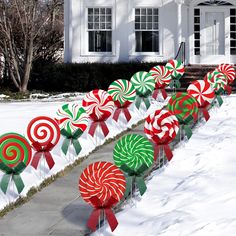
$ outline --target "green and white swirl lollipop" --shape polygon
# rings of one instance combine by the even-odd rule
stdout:
[[[116,143],[113,153],[113,158],[116,165],[127,174],[127,188],[126,195],[132,188],[133,177],[137,185],[142,196],[146,190],[146,186],[143,177],[145,171],[149,169],[152,165],[154,161],[154,151],[152,143],[147,139],[140,135],[134,134],[130,134],[125,136],[120,140]]]
[[[146,71],[141,71],[136,73],[132,76],[132,77],[130,81],[134,86],[136,90],[138,96],[136,102],[136,107],[139,109],[141,102],[142,98],[147,108],[147,110],[150,106],[150,102],[148,98],[148,96],[150,96],[154,90],[155,88],[155,80],[151,73],[145,72]]]

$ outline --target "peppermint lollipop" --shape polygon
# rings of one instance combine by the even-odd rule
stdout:
[[[89,118],[85,110],[77,104],[65,104],[58,110],[57,114],[59,118],[55,119],[59,125],[61,130],[61,133],[65,138],[62,145],[62,150],[65,155],[67,154],[68,149],[71,143],[73,145],[77,155],[79,154],[82,148],[78,140],[78,139],[83,133],[86,129],[88,125],[88,122]]]
[[[208,111],[207,112],[207,107],[212,103],[215,97],[215,94],[213,89],[208,81],[204,80],[198,80],[196,81],[191,83],[189,86],[187,90],[188,94],[195,98],[197,100],[198,104],[198,105],[204,116],[206,121],[209,120],[210,117]]]
[[[108,162],[95,162],[97,163],[90,164],[83,172],[80,177],[79,182],[79,189],[82,197],[86,202],[90,204],[95,208],[90,217],[88,221],[88,225],[91,229],[95,231],[97,223],[98,223],[100,214],[104,211],[112,231],[114,231],[118,224],[115,216],[111,208],[115,205],[121,200],[124,195],[125,190],[126,186],[124,174],[113,164]]]
[[[110,117],[114,110],[114,103],[111,96],[105,91],[103,90],[94,90],[85,95],[83,102],[82,100],[82,105],[90,117],[93,121],[90,128],[89,133],[92,136],[94,136],[95,131],[98,125],[100,125],[102,130],[105,137],[108,135],[109,131],[105,121],[106,120]]]
[[[186,93],[178,92],[176,94],[172,96],[167,105],[167,109],[173,114],[176,116],[180,123],[181,125],[182,123],[186,132],[187,137],[190,138],[192,134],[192,132],[188,125],[191,123],[192,119],[196,120],[198,116],[198,104],[196,99]]]
[[[11,179],[13,180],[16,186],[18,193],[21,193],[24,188],[24,184],[22,179],[21,178],[20,174],[29,164],[31,160],[32,154],[31,148],[30,145],[26,139],[22,136],[18,134],[14,133],[8,133],[1,136],[0,137],[0,168],[5,174],[2,179],[0,185],[1,188],[4,193],[8,192],[7,191],[8,186]]]
[[[133,176],[137,184],[141,195],[143,195],[147,189],[145,183],[143,179],[143,175],[145,171],[149,169],[152,165],[154,160],[154,152],[152,144],[147,139],[140,135],[135,134],[131,134],[125,136],[120,140],[116,143],[113,153],[113,158],[117,166],[127,174],[127,188],[126,195],[131,190],[132,180]]]
[[[117,80],[112,83],[111,84],[108,89],[108,92],[112,97],[117,108],[114,114],[113,118],[116,122],[117,121],[121,112],[123,111],[128,122],[131,118],[131,117],[130,113],[128,109],[128,106],[133,103],[136,97],[136,92],[134,87],[130,81],[126,80],[118,79],[120,80]]]
[[[165,152],[166,156],[169,161],[173,158],[173,154],[168,144],[175,138],[179,130],[179,123],[177,118],[172,114],[168,111],[164,110],[156,110],[155,112],[151,114],[147,117],[145,122],[144,131],[148,138],[148,139],[153,140],[151,141],[155,143],[155,151],[157,155],[155,155],[156,158],[159,152],[161,152],[160,151],[162,147]]]
[[[164,66],[155,66],[157,67],[153,67],[149,72],[153,77],[155,80],[155,88],[156,88],[153,94],[153,98],[156,99],[158,95],[158,93],[160,90],[164,99],[168,98],[167,97],[167,94],[165,90],[165,87],[170,84],[172,77],[171,79],[171,74],[169,70]]]
[[[151,74],[147,72],[143,71],[141,71],[136,73],[132,76],[132,77],[130,81],[134,86],[136,90],[138,97],[137,95],[136,103],[135,103],[137,108],[139,109],[141,104],[142,99],[143,100],[145,104],[147,109],[150,107],[150,102],[148,98],[150,94],[151,94],[155,87],[155,81]]]
[[[229,84],[233,83],[234,79],[235,81],[236,72],[234,66],[229,64],[222,64],[218,66],[216,70],[222,73],[226,76],[227,79]]]
[[[166,64],[166,67],[167,71],[168,69],[171,74],[171,76],[175,79],[179,80],[183,75],[185,71],[184,66],[181,61],[175,60],[171,60]]]
[[[48,165],[51,170],[55,163],[50,152],[56,145],[58,142],[60,138],[60,129],[57,123],[52,118],[45,116],[40,116],[35,118],[29,123],[29,124],[27,128],[27,136],[36,152],[33,158],[31,165],[36,169],[37,169],[40,159],[44,156]]]

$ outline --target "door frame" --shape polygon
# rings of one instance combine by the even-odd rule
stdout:
[[[232,8],[232,6],[196,6],[198,5],[192,3],[189,10],[190,14],[189,27],[189,63],[192,64],[212,64],[227,63],[231,63],[230,48],[230,8]],[[200,31],[201,37],[200,35],[201,46],[204,41],[204,34],[203,30],[205,25],[205,13],[208,12],[222,12],[224,13],[225,21],[225,55],[219,55],[215,56],[215,55],[204,57],[205,53],[205,52],[200,55],[194,55],[194,9],[199,7],[200,11]],[[205,50],[204,46],[201,50]]]

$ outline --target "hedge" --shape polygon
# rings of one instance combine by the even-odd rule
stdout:
[[[133,63],[86,63],[80,64],[76,63],[66,64],[45,64],[47,65],[40,64],[34,65],[32,69],[31,78],[29,85],[29,90],[39,90],[47,92],[87,92],[97,88],[106,90],[112,81],[119,79],[130,79],[135,72],[142,71],[148,71],[154,66],[161,63],[149,63],[131,62]]]

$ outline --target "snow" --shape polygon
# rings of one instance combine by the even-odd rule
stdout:
[[[194,130],[192,138],[186,143],[182,142],[178,144],[174,151],[174,156],[171,162],[166,166],[160,170],[155,171],[148,177],[147,186],[148,190],[141,198],[137,192],[135,197],[127,202],[122,211],[116,214],[119,224],[116,230],[112,233],[107,224],[93,235],[109,235],[122,236],[126,235],[147,236],[212,236],[235,235],[236,229],[236,190],[235,186],[236,182],[236,158],[235,153],[236,133],[236,95],[232,95],[228,98],[224,98],[224,103],[221,108],[213,108],[210,113],[211,117],[207,123],[201,120]]]
[[[36,170],[32,167],[28,166],[21,175],[25,185],[25,188],[20,195],[25,197],[30,188],[39,186],[43,181],[45,179],[57,173],[73,162],[77,159],[87,155],[93,151],[98,146],[103,144],[108,139],[116,136],[116,135],[129,128],[145,117],[145,111],[143,103],[139,111],[132,103],[129,109],[131,113],[132,119],[127,123],[123,114],[121,116],[118,124],[110,117],[106,122],[110,132],[105,140],[99,127],[93,139],[89,134],[88,136],[88,128],[79,139],[82,147],[81,153],[77,157],[74,151],[72,145],[66,157],[61,151],[61,145],[63,141],[63,137],[62,136],[58,144],[51,152],[55,161],[55,165],[52,170],[49,170],[47,165],[44,159],[40,162],[38,170]],[[57,109],[62,106],[65,102],[72,101],[77,102],[81,104],[84,94],[76,94],[64,94],[52,96],[47,98],[38,100],[37,95],[32,101],[24,102],[0,102],[0,108],[1,112],[0,119],[0,135],[11,132],[20,133],[18,134],[26,135],[27,126],[32,119],[38,116],[48,116],[55,119]],[[19,196],[13,182],[11,182],[6,195],[0,190],[0,210],[10,203],[16,201]],[[158,103],[153,101],[153,107],[162,107],[165,103]],[[4,173],[0,171],[0,180]]]

